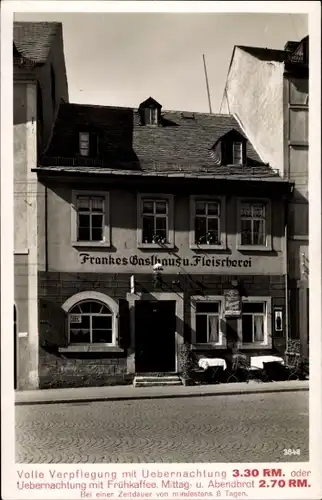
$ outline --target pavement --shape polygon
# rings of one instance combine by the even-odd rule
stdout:
[[[21,405],[15,407],[15,446],[16,462],[24,464],[70,464],[74,463],[109,464],[108,470],[114,470],[113,464],[185,463],[278,462],[305,462],[309,460],[309,394],[306,389],[296,393],[297,384],[291,383],[292,391],[280,393],[276,392],[238,394],[233,397],[217,393],[215,397],[183,397],[168,399],[130,399],[126,401],[89,401],[83,402],[71,401],[67,404],[53,404]],[[190,389],[183,387],[180,391],[192,394]],[[194,396],[201,392],[201,388],[194,388]],[[291,449],[297,452],[291,455],[287,451]]]
[[[29,391],[15,391],[15,405],[22,405],[52,404],[65,403],[74,403],[108,401],[142,400],[151,399],[159,399],[216,396],[241,395],[252,394],[306,391],[309,391],[309,380],[302,381],[292,381],[270,382],[265,383],[252,381],[245,383],[214,384],[210,385],[182,386],[142,387],[135,387],[131,385],[119,386],[91,387],[35,390]]]

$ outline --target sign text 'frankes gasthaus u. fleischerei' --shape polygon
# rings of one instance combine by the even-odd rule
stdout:
[[[38,267],[39,349],[38,375],[41,387],[92,385],[132,382],[136,373],[163,373],[181,374],[181,354],[183,347],[212,356],[224,357],[229,365],[232,353],[238,350],[249,356],[258,353],[280,352],[284,350],[287,325],[284,320],[287,305],[286,276],[285,205],[290,194],[290,184],[263,162],[233,116],[196,113],[188,116],[183,112],[164,112],[160,104],[150,98],[135,109],[61,103],[49,144],[36,169],[38,180],[39,263]],[[273,320],[275,309],[281,312],[283,329],[276,331]],[[117,133],[122,129],[130,131],[130,137]]]
[[[153,255],[150,257],[141,257],[135,254],[129,257],[120,257],[112,255],[104,256],[96,256],[86,253],[80,253],[81,264],[104,265],[111,266],[113,271],[113,266],[122,266],[149,267],[160,264],[165,268],[170,267],[209,267],[216,268],[220,267],[233,268],[252,267],[252,260],[250,256],[248,259],[232,259],[228,257],[224,258],[218,258],[213,256],[209,257],[195,255],[190,258],[186,258],[177,256],[162,258],[157,255]]]

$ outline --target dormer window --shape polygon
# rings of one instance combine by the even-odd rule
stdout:
[[[81,156],[89,156],[89,133],[87,132],[80,132],[79,135],[79,152]]]
[[[98,138],[96,134],[95,133],[87,132],[79,132],[79,154],[82,156],[87,157],[91,156],[92,157],[97,155],[98,151]]]
[[[232,128],[229,132],[219,138],[212,148],[210,153],[212,158],[216,159],[219,155],[221,165],[247,165],[247,156],[246,152],[247,148],[247,139],[238,131]]]
[[[161,105],[151,97],[145,101],[140,104],[139,108],[139,112],[141,123],[141,125],[153,125],[155,126],[160,124],[161,110]]]
[[[233,142],[233,152],[232,150],[233,164],[236,165],[242,165],[243,163],[243,143],[241,142]]]
[[[155,108],[148,108],[144,110],[145,124],[148,125],[157,125],[158,123],[158,110]]]

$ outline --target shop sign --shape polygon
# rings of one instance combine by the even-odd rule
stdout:
[[[77,323],[78,324],[82,322],[82,320],[81,315],[70,315],[70,323],[75,323],[73,324]]]
[[[241,299],[239,290],[237,288],[233,288],[224,292],[225,308],[225,316],[228,317],[239,317],[241,314]]]
[[[122,267],[129,266],[138,268],[143,267],[152,267],[157,264],[161,264],[163,268],[172,267],[176,267],[180,268],[185,267],[226,268],[252,268],[252,261],[251,257],[244,259],[233,259],[229,257],[206,256],[196,255],[187,258],[176,255],[170,255],[164,258],[154,254],[150,257],[140,256],[134,254],[128,257],[114,255],[99,256],[81,252],[79,256],[81,264],[100,265],[106,265],[112,267],[120,266]]]

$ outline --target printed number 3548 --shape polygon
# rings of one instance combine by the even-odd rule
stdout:
[[[295,455],[300,455],[301,453],[300,449],[296,449],[292,448],[293,449],[284,449],[283,451],[284,455],[290,455],[288,456]]]

